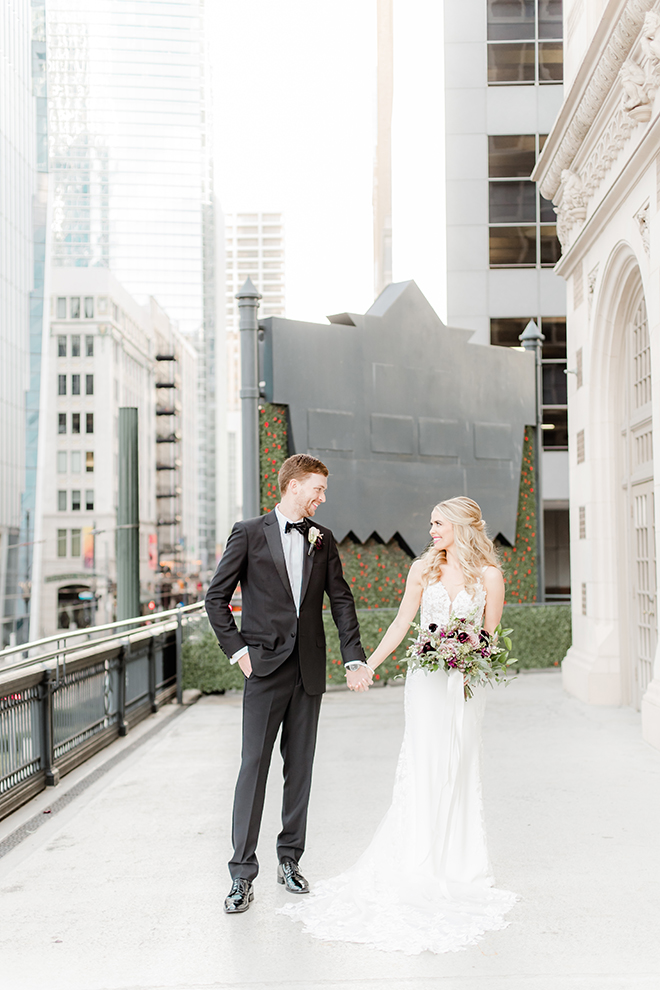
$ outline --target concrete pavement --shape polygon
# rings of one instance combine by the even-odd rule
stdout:
[[[173,720],[161,711],[159,733],[151,720],[0,826],[0,841],[22,824],[27,836],[0,859],[0,987],[4,990],[409,990],[639,990],[660,987],[660,754],[642,742],[638,714],[628,709],[593,709],[563,695],[558,671],[527,673],[490,695],[484,729],[484,795],[492,859],[498,884],[518,892],[522,899],[509,916],[512,925],[460,953],[411,957],[311,939],[274,909],[289,896],[275,882],[275,852],[280,796],[279,757],[274,758],[260,847],[262,871],[255,888],[255,903],[244,916],[225,917],[221,905],[228,888],[229,816],[239,753],[240,697],[205,698]],[[363,696],[333,691],[324,700],[304,872],[312,882],[337,871],[360,854],[388,804],[402,729],[402,687],[388,686]],[[100,773],[141,731],[147,738]],[[52,805],[46,825],[34,831],[34,820]],[[55,800],[76,784],[77,790],[68,803]],[[89,787],[80,784],[94,767],[98,771]]]

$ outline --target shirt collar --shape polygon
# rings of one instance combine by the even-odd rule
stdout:
[[[275,507],[274,511],[275,511],[278,522],[282,531],[284,531],[287,522],[300,522],[304,520],[304,516],[297,520],[290,519],[282,512],[278,503]]]

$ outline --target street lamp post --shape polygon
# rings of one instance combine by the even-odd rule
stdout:
[[[537,577],[538,581],[537,600],[543,603],[545,599],[545,570],[544,529],[542,483],[543,433],[542,427],[543,419],[542,345],[545,338],[534,321],[531,319],[519,339],[523,348],[528,351],[533,352],[535,357],[535,389],[536,407],[535,440],[534,444],[536,513],[537,559]]]
[[[242,417],[242,432],[243,518],[252,518],[259,515],[260,492],[259,477],[259,450],[258,401],[259,397],[258,376],[258,324],[257,311],[261,296],[248,276],[240,291],[236,294],[240,315],[239,328],[241,344],[241,388],[240,393]]]

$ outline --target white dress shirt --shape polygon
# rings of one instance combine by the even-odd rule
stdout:
[[[285,530],[287,522],[297,522],[303,520],[289,520],[281,511],[278,504],[274,509],[279,527],[287,573],[297,615],[299,615],[305,546],[305,538],[298,530],[290,530],[287,534]],[[247,645],[235,653],[230,660],[232,664],[237,662],[239,658],[249,652]]]

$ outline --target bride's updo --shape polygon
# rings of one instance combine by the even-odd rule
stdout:
[[[459,496],[440,503],[434,507],[444,520],[452,524],[453,528],[455,547],[461,568],[465,577],[466,589],[473,589],[482,578],[483,568],[490,565],[501,569],[496,550],[493,543],[486,533],[486,525],[482,517],[479,505],[468,497]],[[446,562],[446,551],[430,545],[419,559],[423,562],[422,579],[423,586],[441,580],[441,568]]]

